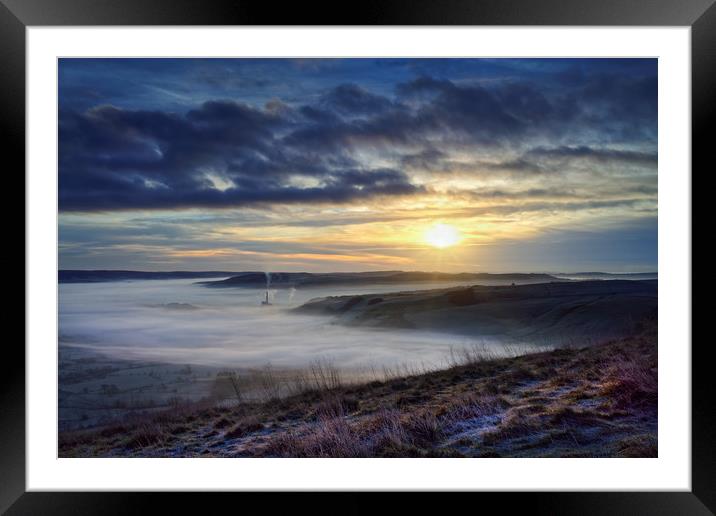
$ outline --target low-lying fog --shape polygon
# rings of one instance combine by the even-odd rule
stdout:
[[[316,297],[450,287],[458,284],[387,285],[269,290],[271,306],[261,306],[266,290],[237,288],[206,288],[189,279],[59,284],[59,427],[61,431],[104,424],[141,412],[166,408],[185,401],[212,399],[215,403],[231,401],[236,397],[222,376],[229,371],[238,373],[243,398],[267,398],[273,394],[263,391],[266,378],[277,378],[281,394],[290,393],[303,374],[317,364],[328,364],[340,373],[341,382],[381,379],[404,373],[444,367],[460,356],[460,350],[473,348],[495,355],[522,353],[531,350],[531,346],[506,346],[493,340],[418,331],[349,328],[332,324],[330,318],[294,314],[290,309]]]
[[[372,330],[333,325],[329,318],[293,314],[288,310],[316,297],[449,287],[458,284],[379,285],[341,286],[318,288],[270,290],[271,306],[261,306],[265,290],[237,288],[209,288],[196,284],[194,280],[150,280],[120,282],[59,284],[59,330],[61,345],[80,345],[116,358],[148,360],[179,364],[191,364],[235,368],[249,368],[270,364],[277,367],[303,367],[318,359],[329,360],[339,368],[390,367],[409,364],[435,367],[444,362],[452,349],[485,345],[498,354],[502,346],[482,339],[443,334],[401,330]]]

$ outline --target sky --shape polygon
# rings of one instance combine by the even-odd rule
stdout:
[[[331,271],[416,270],[455,272],[644,272],[657,270],[657,59],[75,59],[59,61],[59,264],[62,269]]]

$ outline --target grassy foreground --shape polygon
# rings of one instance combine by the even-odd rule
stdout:
[[[315,389],[283,399],[261,402],[248,402],[229,407],[192,405],[104,428],[60,434],[59,457],[473,457],[657,457],[657,339],[655,327],[637,336],[579,349],[575,347],[512,358],[485,360],[475,357],[449,369],[362,385]]]

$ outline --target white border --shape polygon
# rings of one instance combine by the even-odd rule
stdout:
[[[500,28],[496,27],[384,28],[77,28],[33,27],[27,31],[27,193],[27,490],[156,490],[313,489],[564,490],[690,490],[690,406],[690,28]],[[57,459],[56,356],[57,179],[56,172],[57,89],[56,57],[95,56],[331,57],[336,56],[594,57],[617,56],[659,57],[659,257],[660,293],[659,305],[659,459],[115,459]]]

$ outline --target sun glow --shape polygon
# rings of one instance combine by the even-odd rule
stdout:
[[[427,243],[437,248],[443,249],[459,243],[460,237],[459,231],[453,226],[447,224],[439,223],[427,229],[424,235],[424,238]]]

